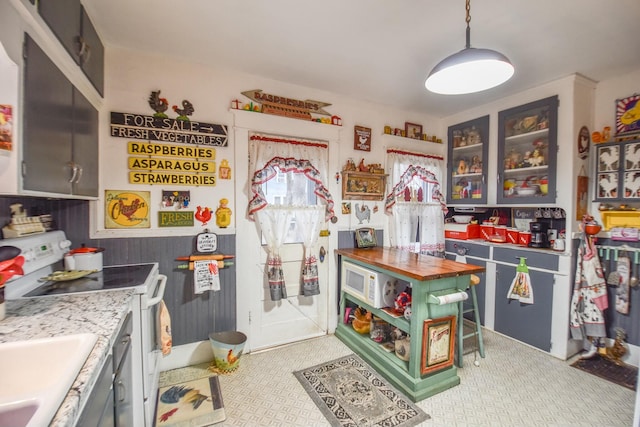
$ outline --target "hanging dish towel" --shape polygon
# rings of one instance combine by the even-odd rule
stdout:
[[[160,329],[160,339],[162,354],[166,356],[171,353],[172,345],[171,320],[169,312],[164,301],[162,299],[159,304],[159,308],[158,312]]]
[[[573,293],[571,302],[570,321],[570,331],[573,339],[583,339],[587,337],[606,337],[604,312],[608,307],[607,287],[599,258],[594,246],[592,237],[583,233],[580,246],[578,252]]]
[[[626,256],[622,256],[618,258],[617,266],[617,270],[619,277],[619,283],[616,292],[616,297],[615,301],[616,311],[623,314],[629,314],[629,299],[630,291],[629,287],[630,271],[630,259]]]
[[[212,260],[203,260],[199,261],[194,261],[194,294],[201,294],[206,291],[211,290],[217,291],[220,290],[220,285],[218,261]]]
[[[534,299],[532,286],[528,268],[525,262],[526,258],[520,257],[519,264],[516,269],[516,274],[508,291],[507,298],[510,299],[516,299],[525,304],[534,304]]]

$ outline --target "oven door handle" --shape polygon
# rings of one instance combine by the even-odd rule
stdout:
[[[158,304],[163,298],[167,280],[167,276],[162,274],[158,274],[157,279],[159,283],[158,287],[158,291],[155,297],[151,298],[147,301],[147,307],[151,307]]]

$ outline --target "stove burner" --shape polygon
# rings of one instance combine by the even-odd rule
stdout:
[[[88,292],[104,290],[111,290],[123,288],[133,287],[144,284],[146,280],[153,268],[154,264],[138,264],[133,265],[106,267],[100,272],[93,273],[79,279],[61,282],[48,281],[39,287],[23,296],[27,297],[57,295],[83,292]]]

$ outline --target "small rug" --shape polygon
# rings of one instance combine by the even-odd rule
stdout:
[[[186,382],[166,386],[159,388],[157,406],[155,427],[169,426],[174,427],[199,427],[208,426],[225,420],[226,418],[218,376],[210,376]]]
[[[630,365],[619,365],[596,354],[594,357],[587,359],[577,359],[571,366],[592,374],[632,390],[636,390],[638,373],[638,368]]]
[[[431,418],[406,397],[390,385],[359,357],[353,354],[299,371],[293,372],[296,377],[332,426],[352,427],[369,426],[405,427],[413,426]]]

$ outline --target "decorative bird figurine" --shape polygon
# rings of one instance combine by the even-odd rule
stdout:
[[[365,204],[363,204],[361,208],[357,202],[355,205],[355,214],[359,221],[359,224],[362,224],[365,219],[368,222],[370,222],[370,214],[371,216],[370,208]]]
[[[183,100],[182,103],[182,107],[184,108],[180,108],[176,105],[173,105],[172,109],[179,115],[176,119],[177,120],[181,120],[188,121],[190,120],[188,116],[192,115],[195,111],[193,106],[191,102],[187,100]]]
[[[203,226],[206,225],[211,218],[212,216],[212,212],[210,208],[206,207],[197,206],[195,215],[194,216],[197,220],[201,222]]]
[[[352,322],[352,326],[355,331],[361,334],[366,334],[370,333],[371,320],[372,316],[371,312],[368,312],[364,309],[358,306],[354,312],[354,318]]]
[[[160,98],[160,90],[152,91],[149,97],[148,101],[150,106],[155,112],[154,117],[165,118],[168,116],[164,112],[168,109],[169,104],[166,98]]]

